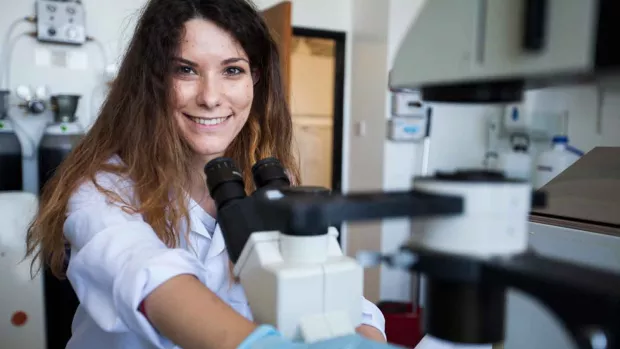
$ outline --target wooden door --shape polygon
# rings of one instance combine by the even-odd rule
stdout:
[[[290,103],[290,61],[292,41],[292,5],[290,1],[284,1],[262,11],[263,18],[270,29],[275,41],[277,42],[280,53],[280,59],[282,79],[285,95]]]
[[[333,125],[330,119],[324,121],[318,120],[309,122],[299,118],[293,120],[295,154],[299,156],[301,179],[303,185],[316,186],[332,189],[332,167],[333,161],[332,157],[333,151]]]

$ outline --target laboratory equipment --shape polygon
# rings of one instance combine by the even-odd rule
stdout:
[[[613,34],[620,25],[616,18],[620,11],[620,2],[607,0],[593,1],[570,0],[566,1],[495,1],[455,2],[446,0],[424,2],[403,40],[390,75],[390,89],[420,89],[423,101],[489,104],[495,105],[521,103],[525,88],[578,83],[585,81],[609,84],[617,83],[620,64],[620,53],[613,41]],[[542,302],[557,316],[576,344],[583,348],[590,348],[594,337],[603,338],[606,348],[617,348],[620,334],[618,325],[619,276],[613,273],[555,261],[527,251],[526,230],[528,218],[521,206],[508,217],[497,212],[497,218],[480,216],[476,225],[462,225],[462,237],[479,238],[484,230],[502,222],[510,233],[496,248],[505,247],[504,251],[480,250],[489,247],[485,242],[468,249],[443,238],[455,238],[445,229],[463,218],[459,216],[417,220],[424,232],[404,247],[417,261],[415,269],[420,270],[427,276],[426,331],[430,336],[457,343],[498,343],[504,340],[504,291],[507,286],[515,288]],[[521,205],[527,186],[523,181],[518,185],[495,174],[464,175],[457,173],[451,177],[441,175],[417,182],[426,186],[418,188],[431,193],[453,194],[465,198],[465,212],[475,212],[477,201],[470,194],[482,187],[488,188],[487,194],[496,198],[490,212],[502,205],[508,213],[510,203]],[[488,303],[480,304],[479,299],[486,299]]]
[[[233,161],[227,158],[216,158],[205,166],[208,188],[218,207],[218,218],[231,260],[235,265],[234,272],[244,287],[255,321],[274,325],[286,338],[313,342],[356,333],[355,329],[361,322],[362,307],[363,270],[356,260],[343,255],[337,240],[338,234],[334,227],[317,230],[278,229],[280,221],[266,212],[255,210],[254,203],[259,201],[261,197],[271,195],[270,188],[279,188],[278,194],[297,196],[322,197],[329,194],[328,189],[316,188],[292,189],[284,170],[277,159],[271,158],[261,160],[253,166],[253,176],[257,191],[251,196],[245,195],[243,178]],[[299,302],[301,293],[309,295],[303,297],[304,301]]]
[[[421,4],[418,14],[402,40],[389,75],[389,90],[420,90],[423,101],[433,101],[475,103],[503,103],[511,105],[522,101],[523,89],[531,87],[577,84],[587,82],[613,83],[617,80],[620,63],[620,52],[614,44],[614,34],[620,26],[616,18],[620,5],[615,0],[540,0],[454,2],[447,0],[427,1]]]
[[[52,95],[50,101],[54,119],[46,128],[40,141],[38,150],[39,184],[39,195],[42,191],[54,175],[57,168],[83,137],[83,130],[76,117],[78,102],[81,96],[77,95]],[[71,336],[71,330],[70,325],[79,302],[68,280],[60,280],[53,275],[47,266],[43,266],[43,276],[45,288],[45,300],[46,308],[47,338],[49,347],[64,347]]]
[[[534,184],[535,188],[538,189],[542,187],[570,166],[581,157],[584,153],[569,145],[569,140],[567,136],[559,135],[552,138],[551,148],[543,151],[537,156],[535,169]]]
[[[412,217],[416,233],[404,247],[392,255],[365,254],[363,262],[372,265],[384,262],[394,267],[417,271],[426,275],[425,331],[429,336],[456,343],[495,344],[504,341],[506,292],[508,288],[519,289],[540,301],[556,314],[575,342],[582,348],[592,348],[592,338],[603,338],[607,348],[620,348],[620,308],[620,274],[550,258],[528,250],[528,219],[530,210],[545,205],[545,192],[534,192],[527,181],[506,178],[501,172],[473,169],[416,178],[412,191],[384,193],[352,193],[348,195],[289,195],[286,190],[270,189],[266,194],[233,200],[249,204],[237,204],[236,219],[243,217],[246,222],[236,222],[237,231],[225,233],[225,239],[253,240],[253,232],[279,231],[288,234],[327,235],[330,227],[346,221]],[[424,102],[499,104],[521,103],[524,89],[533,86],[575,83],[587,78],[605,83],[617,77],[620,59],[612,34],[619,25],[620,4],[616,1],[587,1],[577,0],[555,1],[492,1],[456,2],[449,0],[424,1],[398,52],[390,76],[390,90],[420,89]],[[235,241],[226,243],[254,254],[251,243]],[[268,259],[255,258],[252,262],[256,268],[269,270]],[[249,283],[277,282],[263,279],[258,281],[246,279],[246,289],[255,289]],[[275,243],[270,251],[276,256],[281,253]],[[259,224],[251,224],[256,217],[256,212],[260,212]],[[226,215],[223,205],[218,214]],[[242,268],[237,262],[236,272]],[[269,295],[255,295],[267,299]]]
[[[608,147],[602,146],[593,148],[568,168],[541,188],[547,193],[547,205],[543,208],[534,209],[530,216],[530,247],[541,253],[565,260],[597,266],[618,272],[620,268],[618,261],[618,252],[620,248],[620,202],[620,168],[616,159],[620,159],[620,147]],[[577,348],[566,334],[565,329],[557,320],[554,315],[530,300],[527,294],[511,292],[507,306],[509,317],[507,322],[506,349],[520,348],[571,349]]]
[[[48,92],[46,86],[40,86],[34,89],[34,90],[29,87],[24,85],[17,86],[16,93],[17,97],[22,100],[19,107],[27,113],[33,115],[37,115],[41,114],[46,111],[47,105],[46,100],[48,96]]]
[[[229,159],[215,159],[205,167],[209,187],[218,206],[218,216],[235,271],[248,293],[250,305],[266,304],[257,313],[257,320],[286,328],[283,333],[288,336],[303,336],[310,332],[303,329],[304,318],[334,316],[329,327],[314,329],[323,331],[314,338],[325,339],[351,324],[351,318],[331,315],[328,308],[307,308],[306,304],[322,300],[325,295],[305,289],[306,302],[286,302],[288,292],[302,292],[286,282],[288,277],[298,283],[315,278],[308,270],[331,263],[323,257],[336,246],[326,243],[331,231],[330,227],[346,220],[364,220],[405,216],[414,217],[417,232],[402,250],[390,256],[364,255],[365,264],[385,261],[392,266],[420,271],[427,276],[426,325],[427,333],[439,338],[459,343],[497,343],[503,341],[506,288],[515,287],[525,291],[543,301],[562,318],[576,341],[585,347],[592,327],[605,332],[608,343],[615,343],[617,330],[614,326],[620,315],[615,305],[620,296],[620,276],[593,268],[579,266],[544,257],[528,251],[527,218],[531,208],[544,205],[544,195],[532,192],[529,182],[507,179],[500,172],[478,171],[461,171],[454,173],[439,173],[431,177],[416,178],[413,191],[385,193],[362,193],[346,195],[329,195],[316,189],[292,188],[276,185],[249,196],[244,194],[242,177]],[[304,249],[297,249],[298,255],[288,253],[295,238],[303,242]],[[356,290],[356,283],[347,283],[347,295]],[[326,285],[329,293],[338,291]],[[279,290],[276,295],[264,290]],[[287,322],[278,322],[287,314]],[[278,275],[284,269],[292,272]],[[343,309],[348,303],[338,303]]]
[[[22,147],[11,121],[7,119],[9,102],[9,91],[1,90],[0,93],[0,192],[7,191],[21,191],[23,187]]]
[[[392,91],[391,110],[392,116],[409,117],[424,117],[426,111],[425,105],[421,101],[420,95],[418,91]]]
[[[83,128],[79,123],[75,114],[78,106],[78,102],[81,96],[77,95],[56,95],[51,97],[51,103],[54,114],[54,121],[47,126],[41,139],[38,152],[39,170],[39,192],[41,192],[50,179],[54,174],[56,169],[82,138],[83,136]]]
[[[428,115],[430,107],[423,104],[420,100],[420,95],[415,91],[392,92],[392,101],[391,116],[388,122],[388,139],[397,142],[420,142],[427,137],[427,126],[430,122]]]
[[[11,349],[25,348],[32,349],[51,349],[46,346],[43,293],[43,281],[40,275],[36,275],[33,280],[30,276],[30,268],[31,258],[24,259],[27,226],[36,213],[38,206],[38,200],[34,194],[25,192],[0,192],[0,221],[4,222],[0,231],[0,268],[2,279],[0,283],[0,292],[2,296],[0,304],[0,335],[2,348]]]
[[[4,119],[7,117],[8,113],[9,105],[9,101],[10,91],[6,90],[0,90],[0,119]]]
[[[547,142],[555,135],[567,130],[568,114],[566,110],[532,110],[528,112],[523,111],[525,109],[521,104],[509,105],[506,106],[502,118],[501,137],[508,138],[513,134],[525,134],[533,142],[543,141]]]
[[[511,135],[510,140],[510,149],[500,153],[498,159],[498,169],[504,172],[505,175],[509,178],[518,179],[526,181],[530,181],[532,176],[532,157],[529,151],[530,145],[530,137],[526,134],[522,134],[516,133]]]
[[[427,119],[424,115],[418,116],[394,116],[388,120],[388,139],[397,142],[420,142],[425,138],[425,134]]]
[[[77,1],[43,0],[37,0],[36,4],[37,22],[37,40],[45,42],[79,45],[86,43],[85,11],[81,2]]]

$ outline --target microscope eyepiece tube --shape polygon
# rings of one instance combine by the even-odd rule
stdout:
[[[208,188],[217,206],[217,223],[221,229],[222,235],[230,258],[233,263],[236,263],[251,233],[258,227],[260,227],[260,221],[257,221],[249,199],[246,195],[243,177],[231,158],[220,157],[213,160],[206,164],[204,171]]]
[[[204,172],[207,178],[207,185],[210,193],[219,209],[230,201],[236,199],[241,199],[246,197],[245,188],[243,177],[232,159],[220,157],[212,160],[205,165]]]
[[[278,159],[274,157],[270,157],[258,161],[252,168],[252,172],[255,185],[257,189],[265,187],[274,187],[272,188],[286,187],[290,187],[290,181],[286,173],[284,168]]]

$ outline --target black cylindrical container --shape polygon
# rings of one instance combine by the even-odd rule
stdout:
[[[38,153],[39,179],[39,193],[41,193],[45,185],[54,174],[57,168],[74,148],[83,136],[82,128],[76,123],[68,124],[55,124],[48,126],[41,140]]]
[[[0,119],[0,191],[23,191],[22,166],[22,151],[21,144],[16,134],[13,130],[10,121]]]
[[[71,323],[79,302],[68,280],[61,280],[55,277],[47,267],[45,267],[44,279],[45,301],[46,307],[45,311],[47,340],[48,348],[64,348],[71,336]],[[71,123],[55,123],[48,126],[45,131],[39,145],[38,154],[39,191],[40,194],[44,187],[52,177],[60,164],[74,148],[83,136],[82,128],[77,122]]]
[[[0,90],[0,120],[4,119],[7,117],[9,108],[9,99],[10,91],[6,90]]]
[[[23,191],[22,166],[22,149],[21,144],[13,128],[12,122],[8,120],[9,98],[10,92],[7,90],[0,90],[0,191]]]

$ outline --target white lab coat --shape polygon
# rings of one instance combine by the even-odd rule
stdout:
[[[110,203],[90,181],[83,183],[72,196],[69,202],[64,234],[71,244],[71,255],[67,275],[80,301],[72,326],[72,336],[67,349],[162,348],[177,348],[169,340],[160,335],[137,309],[142,300],[153,290],[168,279],[180,274],[192,274],[239,313],[249,319],[253,318],[242,285],[230,283],[228,263],[229,259],[221,231],[217,226],[212,237],[199,217],[205,213],[199,205],[190,205],[189,243],[182,233],[180,248],[170,249],[159,240],[150,226],[138,215],[126,213],[120,206]],[[102,173],[97,176],[98,184],[127,198],[132,198],[132,182],[112,174]],[[362,323],[376,327],[384,333],[385,319],[376,306],[365,299],[361,299],[363,312]]]

